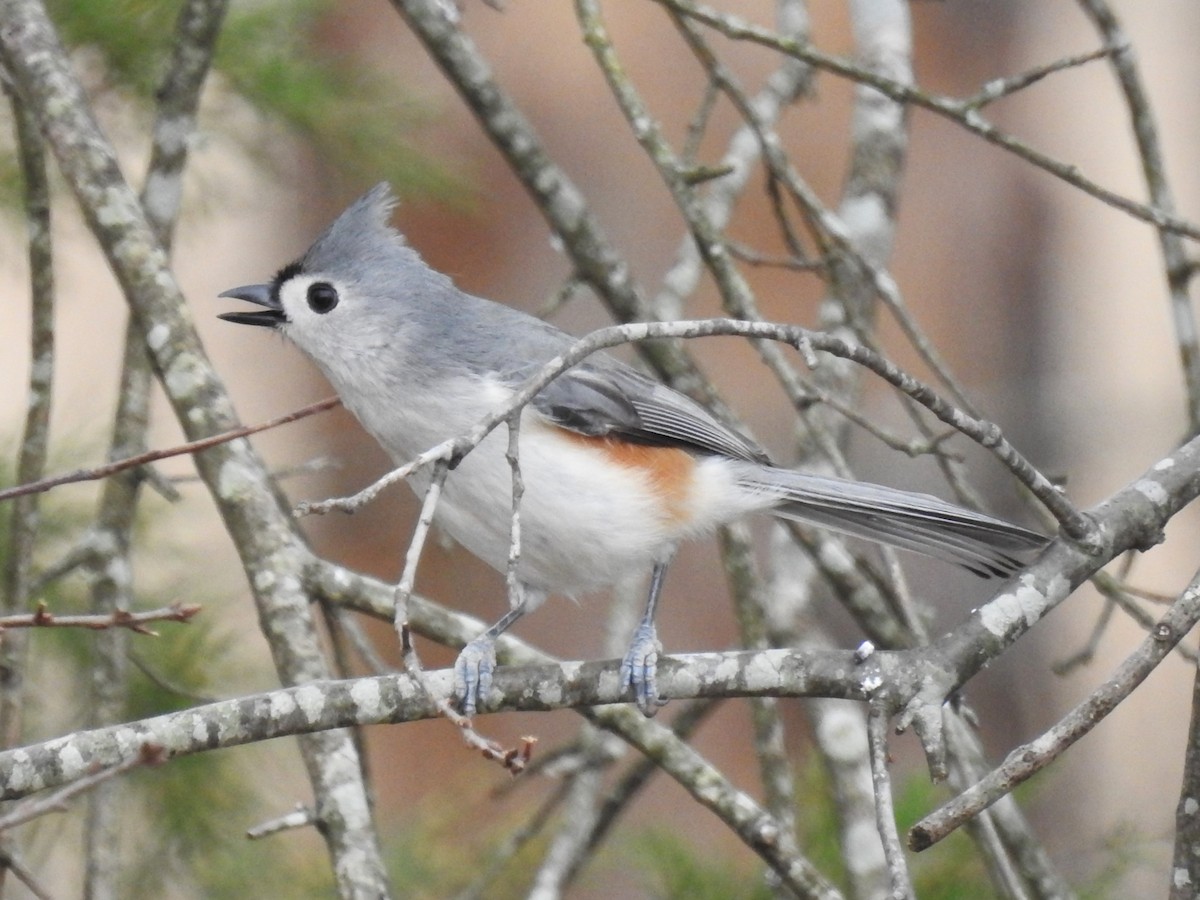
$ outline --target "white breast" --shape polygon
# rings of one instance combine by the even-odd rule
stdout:
[[[522,544],[519,577],[526,585],[553,593],[579,595],[607,585],[633,570],[650,567],[681,539],[703,533],[743,512],[767,505],[738,489],[724,459],[702,457],[677,508],[670,512],[657,502],[647,476],[635,467],[613,465],[596,445],[567,439],[530,409],[522,416],[519,457],[524,490],[520,507]],[[394,393],[359,394],[351,409],[399,465],[439,442],[465,433],[512,395],[508,389],[493,381],[462,378],[444,384],[436,397],[414,391],[399,399]],[[502,572],[508,564],[512,518],[512,471],[506,456],[509,436],[503,423],[449,473],[436,516],[437,523],[467,549]],[[422,495],[430,477],[426,471],[409,482]]]

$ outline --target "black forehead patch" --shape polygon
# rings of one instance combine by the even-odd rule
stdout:
[[[276,273],[271,282],[271,295],[273,300],[279,305],[280,299],[279,294],[282,284],[303,272],[303,267],[301,261],[294,261],[284,266]]]

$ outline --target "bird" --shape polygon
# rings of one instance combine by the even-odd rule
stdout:
[[[599,351],[568,369],[535,394],[519,415],[518,456],[522,482],[517,590],[506,613],[462,650],[455,663],[454,688],[462,713],[472,717],[491,691],[496,638],[552,594],[579,597],[610,586],[629,572],[650,572],[647,606],[620,667],[621,686],[646,716],[664,704],[655,680],[660,651],[655,616],[666,570],[678,546],[749,513],[762,512],[945,560],[983,577],[1012,576],[1048,539],[1034,531],[929,495],[776,466],[759,445],[717,419],[705,406],[616,358]],[[430,267],[390,223],[396,199],[386,181],[367,191],[332,222],[300,258],[280,269],[270,281],[232,288],[218,295],[251,303],[262,309],[221,313],[219,319],[280,332],[313,361],[366,430],[399,466],[448,439],[465,434],[505,403],[550,360],[570,349],[577,340],[561,329],[523,311],[463,292],[448,276]],[[507,436],[497,428],[453,465],[445,479],[434,519],[455,541],[502,573],[509,565],[513,498]],[[419,496],[432,482],[426,467],[408,479]]]

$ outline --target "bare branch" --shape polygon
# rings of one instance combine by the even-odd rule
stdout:
[[[1111,63],[1127,105],[1142,165],[1142,171],[1153,206],[1170,216],[1174,215],[1176,204],[1167,178],[1166,165],[1153,112],[1139,75],[1132,44],[1105,0],[1080,0],[1080,5],[1109,45],[1113,47]],[[1184,382],[1190,435],[1200,433],[1200,330],[1197,326],[1189,290],[1193,269],[1179,234],[1160,223],[1156,223],[1169,295],[1169,303]]]
[[[186,438],[195,441],[238,427],[232,404],[207,358],[165,254],[136,197],[124,179],[113,147],[101,130],[54,27],[39,0],[0,0],[0,58],[25,102],[32,108],[60,169],[142,329],[153,365]],[[245,442],[231,441],[197,455],[197,464],[241,556],[280,678],[292,684],[323,677],[329,672],[302,583],[284,572],[300,572],[311,554],[271,488],[263,465]],[[300,742],[341,894],[385,894],[387,881],[357,753],[349,734],[331,733],[306,737]]]
[[[200,605],[177,603],[159,609],[135,612],[119,609],[107,614],[87,615],[66,615],[50,613],[45,603],[39,602],[35,613],[0,616],[0,631],[15,628],[50,627],[70,627],[103,630],[119,628],[150,636],[158,636],[156,632],[145,627],[148,623],[163,621],[187,622],[203,609]]]
[[[964,108],[978,109],[1025,89],[1051,75],[1073,68],[1077,68],[1097,60],[1113,55],[1116,51],[1116,47],[1106,45],[1092,51],[1075,55],[1071,55],[1031,69],[1017,75],[1004,78],[998,78],[985,84],[975,95],[962,101]]]
[[[3,79],[4,91],[12,107],[17,151],[24,192],[31,298],[30,364],[26,413],[16,468],[17,480],[36,480],[44,474],[48,452],[50,419],[55,368],[55,289],[51,227],[50,193],[45,146],[34,111],[7,79]],[[33,553],[39,525],[38,502],[30,497],[12,506],[0,585],[0,612],[13,613],[28,609]],[[5,678],[0,685],[0,746],[10,746],[20,741],[22,735],[25,678]],[[26,668],[26,647],[24,639],[19,637],[0,646],[0,667],[11,673],[23,673]],[[4,874],[0,870],[0,889]]]
[[[22,484],[0,491],[0,502],[23,496],[40,493],[65,484],[107,478],[124,471],[175,456],[194,454],[231,441],[284,425],[340,405],[340,398],[332,397],[255,426],[241,426],[215,435],[172,447],[147,452],[90,469],[79,470],[30,483]]]
[[[1005,439],[997,425],[967,415],[937,395],[932,389],[865,347],[855,345],[831,335],[784,324],[726,319],[711,319],[674,322],[633,323],[600,329],[577,341],[568,351],[548,361],[525,385],[468,433],[440,443],[351,497],[300,504],[296,515],[322,514],[335,510],[353,512],[376,497],[383,490],[433,462],[456,460],[472,449],[516,410],[525,406],[550,381],[591,354],[619,344],[663,337],[688,338],[731,335],[786,343],[798,349],[813,349],[852,361],[868,369],[930,411],[941,420],[991,451],[1057,518],[1065,531],[1077,540],[1091,536],[1094,528],[1089,521],[1068,502],[1060,488],[1035,468]]]
[[[45,797],[38,798],[19,804],[0,818],[0,832],[10,829],[52,812],[65,811],[71,799],[137,767],[160,765],[164,760],[162,748],[147,742],[138,746],[135,752],[116,763],[85,775],[64,788]]]
[[[127,724],[101,727],[0,753],[0,799],[12,799],[83,777],[93,765],[108,766],[126,760],[146,741],[161,746],[169,758],[280,737],[362,725],[418,721],[441,716],[435,702],[419,681],[404,672],[353,679],[323,681],[220,701]],[[790,649],[678,655],[670,659],[664,682],[677,697],[784,696],[831,696],[866,699],[871,670],[855,671],[850,651],[800,654]],[[631,697],[617,682],[617,660],[561,662],[519,667],[501,666],[496,670],[496,689],[487,704],[487,711],[517,710],[538,711],[629,703]],[[424,673],[435,698],[450,698],[454,673],[447,669]],[[624,706],[588,713],[603,724],[633,711]]]
[[[1184,757],[1184,768],[1175,815],[1175,833],[1172,871],[1169,886],[1169,900],[1192,900],[1200,883],[1200,668],[1196,669],[1193,681],[1191,719]]]
[[[872,704],[867,719],[872,781],[874,790],[876,828],[881,837],[891,879],[890,900],[904,900],[915,897],[896,824],[890,776],[888,772],[889,755],[887,747],[888,715],[887,710]]]
[[[943,97],[881,77],[844,59],[823,53],[810,45],[798,42],[751,23],[735,15],[721,13],[710,7],[681,0],[655,0],[663,5],[709,26],[732,39],[749,41],[790,55],[815,67],[872,87],[896,101],[919,106],[947,119],[1095,198],[1154,226],[1200,241],[1200,226],[1176,216],[1172,211],[1137,202],[1107,189],[1082,175],[1077,166],[1061,162],[1004,133],[983,118],[976,109],[959,100]]]
[[[310,827],[317,825],[319,821],[311,808],[302,804],[297,804],[293,811],[259,824],[247,830],[246,837],[251,840],[257,840],[291,830]]]
[[[1047,765],[1101,721],[1144,680],[1171,650],[1200,620],[1200,572],[1179,599],[1160,620],[1155,630],[1117,670],[1109,680],[1040,737],[1011,751],[1002,765],[974,786],[914,826],[909,835],[909,844],[915,850],[925,850]]]
[[[633,277],[633,269],[610,243],[582,192],[550,157],[537,133],[504,88],[495,80],[491,68],[474,42],[459,28],[457,17],[446,13],[447,4],[438,0],[391,0],[393,5],[458,92],[538,207],[575,268],[577,278],[589,285],[621,321],[653,319],[653,313]],[[728,423],[734,418],[705,376],[675,342],[656,342],[639,346],[638,351],[668,383],[701,401]]]

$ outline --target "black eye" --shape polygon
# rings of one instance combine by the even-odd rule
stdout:
[[[307,301],[310,308],[315,312],[322,315],[328,313],[336,307],[339,301],[338,291],[330,284],[323,282],[315,282],[308,287],[307,294]]]

